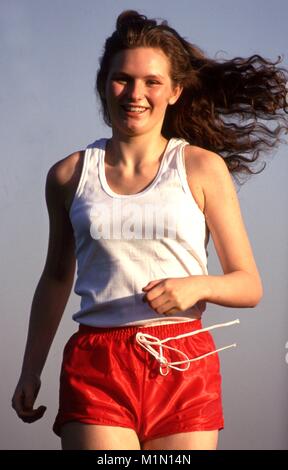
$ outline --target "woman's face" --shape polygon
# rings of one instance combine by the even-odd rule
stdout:
[[[164,118],[167,106],[175,103],[183,90],[179,87],[173,88],[170,76],[170,65],[169,60],[165,54],[159,49],[139,47],[139,48],[123,50],[116,54],[112,59],[106,85],[105,92],[107,106],[113,129],[121,133],[128,135],[139,135],[147,133],[153,130],[157,133],[161,133]]]

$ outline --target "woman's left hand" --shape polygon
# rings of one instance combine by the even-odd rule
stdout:
[[[193,306],[200,300],[204,300],[202,286],[203,288],[203,276],[188,276],[189,277],[159,279],[151,281],[142,289],[145,293],[144,299],[148,302],[149,306],[159,314],[174,314],[182,312]]]

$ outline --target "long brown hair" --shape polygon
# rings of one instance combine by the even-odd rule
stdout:
[[[105,97],[105,84],[108,76],[111,59],[121,50],[139,47],[151,47],[161,49],[170,61],[170,74],[173,85],[180,84],[184,90],[175,105],[168,106],[163,124],[162,133],[167,139],[174,137],[185,139],[191,144],[216,152],[223,157],[230,172],[241,183],[241,177],[261,172],[266,165],[264,161],[261,169],[257,171],[252,170],[255,162],[259,160],[260,153],[269,151],[282,141],[279,137],[282,131],[288,132],[288,105],[286,84],[288,83],[288,69],[277,66],[281,60],[281,56],[274,62],[255,54],[247,58],[237,57],[230,60],[217,60],[207,57],[199,47],[188,42],[163,20],[159,25],[155,19],[150,19],[134,10],[122,11],[116,20],[116,31],[106,40],[103,56],[99,59],[100,65],[97,75],[95,88],[99,95],[101,101],[103,117],[106,124],[111,127],[111,123],[108,112]],[[277,122],[277,127],[272,129],[259,120]]]

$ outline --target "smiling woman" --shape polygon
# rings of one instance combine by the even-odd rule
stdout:
[[[105,89],[105,101],[109,118],[113,128],[119,139],[123,140],[123,134],[131,133],[148,133],[154,128],[155,135],[160,135],[164,120],[167,106],[175,104],[181,93],[182,88],[178,86],[174,88],[170,76],[170,64],[168,59],[160,49],[139,47],[128,50],[119,51],[112,59]],[[159,80],[154,80],[156,76]]]
[[[245,175],[254,173],[254,164],[259,161],[262,154],[281,142],[279,137],[287,128],[287,120],[288,104],[286,99],[288,76],[287,68],[277,66],[281,60],[280,55],[274,63],[256,53],[248,58],[236,57],[230,60],[217,61],[206,56],[199,46],[190,43],[164,21],[160,25],[154,20],[129,10],[118,16],[115,32],[106,40],[104,53],[100,60],[100,68],[97,74],[95,90],[100,98],[104,120],[109,127],[111,123],[105,95],[105,88],[111,64],[120,52],[125,50],[128,52],[136,48],[151,48],[163,54],[168,59],[169,75],[173,87],[178,86],[183,88],[181,95],[174,105],[167,108],[161,134],[167,138],[174,137],[185,138],[189,143],[218,153],[223,157],[230,172],[238,182],[245,181]],[[265,121],[273,121],[278,123],[274,130],[265,126]],[[229,118],[239,118],[231,125]]]
[[[201,318],[208,302],[231,307],[256,307],[262,296],[262,285],[243,220],[231,175],[241,176],[252,172],[260,152],[277,144],[281,132],[288,130],[286,92],[287,70],[257,55],[220,62],[207,58],[199,48],[185,40],[165,22],[160,23],[134,11],[125,11],[117,18],[116,29],[106,42],[96,81],[105,122],[113,129],[111,139],[99,138],[82,151],[74,153],[55,163],[48,172],[46,183],[46,199],[50,224],[49,244],[45,266],[33,299],[28,334],[21,375],[12,399],[12,405],[23,422],[34,422],[43,416],[46,407],[33,408],[41,384],[40,377],[46,358],[71,291],[77,259],[77,278],[74,290],[81,298],[80,310],[72,315],[80,328],[68,341],[64,349],[60,381],[59,409],[52,429],[61,438],[63,449],[152,449],[211,450],[217,448],[218,433],[224,426],[218,351],[230,348],[235,344],[216,349],[210,330],[239,323],[235,320],[202,328]],[[209,275],[207,267],[207,245],[211,235],[224,273],[218,276]],[[280,125],[273,131],[257,120],[274,120]],[[242,120],[233,126],[224,119],[240,115]]]

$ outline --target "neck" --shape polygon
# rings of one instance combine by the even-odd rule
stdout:
[[[122,166],[128,169],[139,168],[146,165],[157,163],[167,147],[168,141],[161,134],[156,137],[151,138],[151,135],[131,136],[117,136],[113,133],[112,138],[107,142],[106,153],[106,162],[114,166]]]

